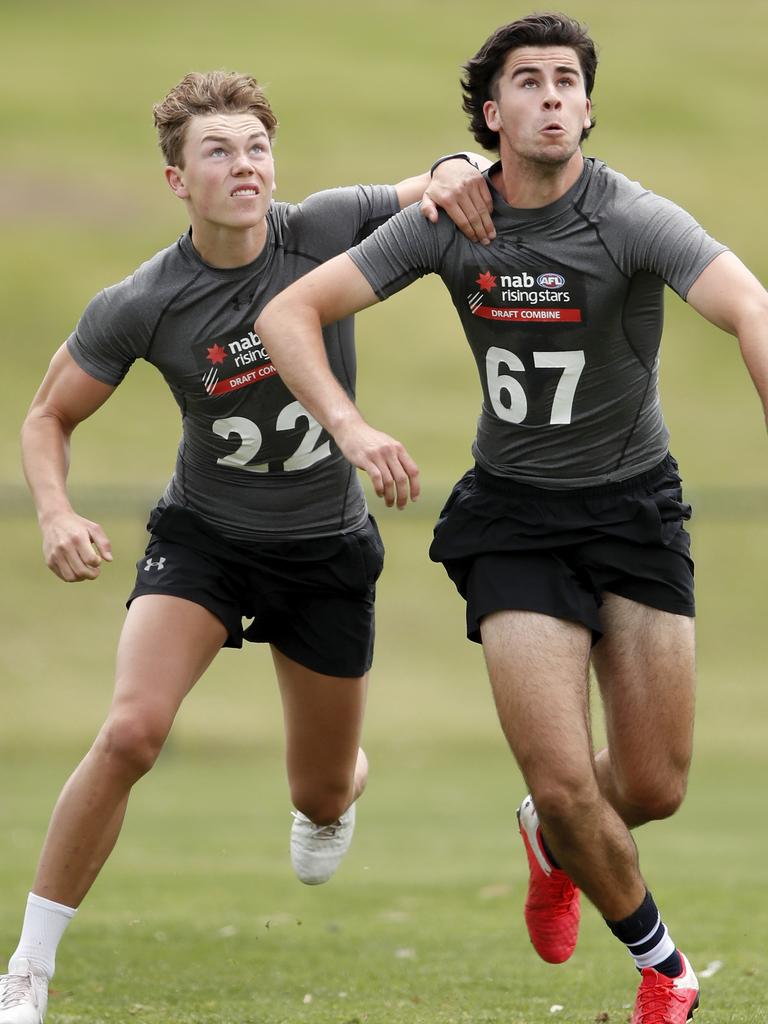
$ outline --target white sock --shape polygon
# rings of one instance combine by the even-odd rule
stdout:
[[[9,971],[13,973],[15,963],[22,959],[26,959],[38,970],[44,973],[49,980],[53,977],[57,947],[70,921],[76,913],[76,908],[72,908],[38,896],[29,892],[22,931],[18,946],[9,962]]]

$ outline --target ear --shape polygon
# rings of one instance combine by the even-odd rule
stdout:
[[[498,107],[494,100],[488,100],[483,105],[483,112],[486,123],[490,130],[498,132],[501,127],[501,121],[499,116]]]
[[[586,111],[583,126],[584,129],[588,129],[592,127],[591,114],[591,101],[587,98],[586,105]]]
[[[189,192],[184,183],[182,169],[176,166],[167,166],[164,172],[166,180],[172,190],[179,198],[184,199],[189,198]]]

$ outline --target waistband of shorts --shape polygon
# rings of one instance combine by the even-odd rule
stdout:
[[[667,453],[663,460],[655,466],[642,473],[619,481],[578,488],[551,489],[534,486],[509,478],[490,473],[476,463],[474,469],[475,479],[482,488],[500,495],[536,497],[543,500],[557,500],[617,495],[655,487],[671,476],[677,477],[677,465],[671,454]]]

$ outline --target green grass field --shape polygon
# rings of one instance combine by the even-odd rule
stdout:
[[[522,784],[495,721],[480,650],[463,639],[463,607],[442,572],[425,559],[433,516],[453,480],[465,469],[479,401],[475,370],[439,281],[425,281],[359,320],[360,403],[373,421],[401,437],[422,466],[425,494],[419,508],[379,516],[389,554],[379,598],[378,647],[365,734],[373,769],[353,848],[334,882],[313,890],[294,881],[288,858],[289,803],[282,765],[281,715],[269,657],[262,650],[223,653],[182,710],[171,742],[154,772],[136,788],[122,840],[61,946],[49,1017],[51,1024],[391,1024],[470,1024],[626,1021],[637,981],[630,962],[589,907],[576,956],[560,969],[543,965],[531,950],[522,924],[525,858],[512,823]],[[0,10],[3,159],[0,163],[0,334],[7,370],[0,378],[0,491],[4,584],[0,591],[0,767],[0,958],[12,949],[52,801],[99,726],[109,701],[113,656],[148,508],[172,467],[178,428],[175,405],[148,368],[138,365],[110,404],[75,436],[72,488],[82,512],[102,522],[114,541],[116,560],[97,584],[67,588],[47,572],[18,464],[18,427],[45,366],[94,291],[124,276],[183,229],[183,209],[166,190],[152,132],[150,108],[189,68],[250,69],[266,84],[281,121],[276,153],[280,199],[298,199],[315,189],[346,182],[396,180],[428,166],[437,155],[469,144],[458,102],[458,68],[496,25],[529,10],[494,1],[481,6],[451,1],[263,5],[227,0],[217,5],[4,0]],[[703,981],[702,1024],[768,1022],[768,890],[766,801],[768,711],[765,577],[768,572],[766,441],[760,409],[733,341],[702,322],[671,295],[663,360],[664,399],[675,451],[698,512],[693,529],[699,591],[699,690],[697,747],[687,802],[676,817],[637,833],[644,873],[675,936],[699,969],[720,960],[723,967]],[[566,9],[589,23],[602,49],[595,98],[598,123],[587,150],[686,207],[766,280],[764,44],[768,10],[763,0],[623,3],[589,0]]]

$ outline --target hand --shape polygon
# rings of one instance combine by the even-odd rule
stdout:
[[[404,509],[409,499],[415,502],[420,492],[418,467],[400,442],[388,435],[375,429],[360,418],[336,431],[334,436],[340,450],[352,464],[367,472],[378,497],[383,497],[387,508],[396,503],[398,509]]]
[[[112,562],[111,545],[101,526],[70,511],[42,524],[44,557],[47,565],[57,576],[66,582],[73,582],[96,579],[99,575],[102,561]]]
[[[433,223],[438,219],[438,207],[442,208],[470,241],[488,245],[497,235],[491,218],[493,202],[486,180],[478,169],[466,159],[458,158],[444,161],[437,166],[421,201],[421,214]]]

